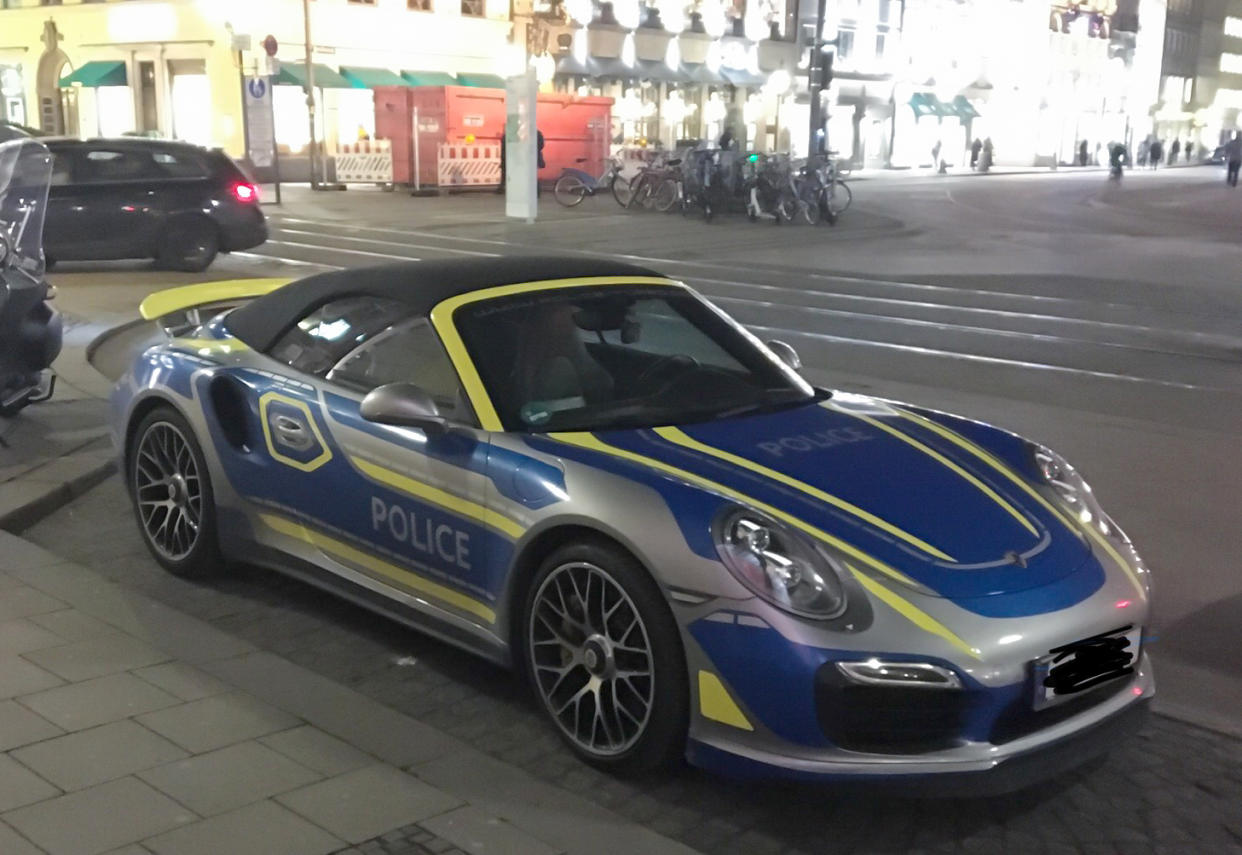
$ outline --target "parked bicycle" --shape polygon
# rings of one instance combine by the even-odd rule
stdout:
[[[617,185],[624,183],[624,179],[620,179],[621,163],[619,159],[613,158],[608,167],[598,178],[579,168],[565,167],[554,185],[554,199],[565,207],[576,207],[586,198],[604,192],[612,192],[617,201],[624,207],[626,203],[618,194]],[[577,158],[577,163],[586,163],[588,158]]]
[[[681,158],[663,154],[628,180],[618,178],[613,188],[614,195],[623,207],[651,209],[666,213],[675,205],[680,197],[681,190],[679,181]]]

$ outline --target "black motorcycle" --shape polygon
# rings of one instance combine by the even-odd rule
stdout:
[[[54,293],[44,278],[45,261],[42,249],[43,227],[51,175],[51,157],[46,147],[31,138],[0,144],[0,417],[12,417],[28,404],[46,400],[52,396],[55,378],[49,367],[61,351],[63,331],[61,316],[49,303]]]

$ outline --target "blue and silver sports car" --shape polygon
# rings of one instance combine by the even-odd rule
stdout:
[[[1155,689],[1142,638],[1149,613],[1150,573],[1084,481],[1056,452],[1007,432],[945,413],[810,386],[788,344],[761,342],[693,290],[650,270],[601,259],[520,257],[421,263],[328,273],[293,282],[260,280],[191,286],[148,297],[142,314],[160,321],[171,338],[141,354],[114,392],[115,438],[142,534],[159,563],[176,574],[205,576],[237,559],[287,572],[525,673],[546,716],[580,757],[604,767],[647,768],[680,758],[729,773],[816,778],[986,779],[995,788],[1067,768],[1131,734]]]

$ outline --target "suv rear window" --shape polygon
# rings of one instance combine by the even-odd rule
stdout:
[[[207,168],[203,158],[191,151],[92,148],[81,151],[79,155],[79,180],[84,183],[189,178],[199,178],[207,176]]]

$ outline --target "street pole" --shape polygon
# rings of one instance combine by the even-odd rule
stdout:
[[[821,152],[819,136],[823,126],[819,67],[824,60],[822,48],[822,37],[826,13],[826,0],[817,0],[817,10],[815,28],[811,44],[811,53],[808,65],[808,90],[810,98],[810,122],[807,155],[812,157]]]
[[[315,97],[314,68],[312,59],[313,47],[311,29],[310,0],[303,0],[304,26],[306,102],[308,112],[309,132],[309,145],[308,149],[309,159],[310,183],[313,190],[318,190],[318,164],[316,138],[316,123],[315,119],[316,109]]]

